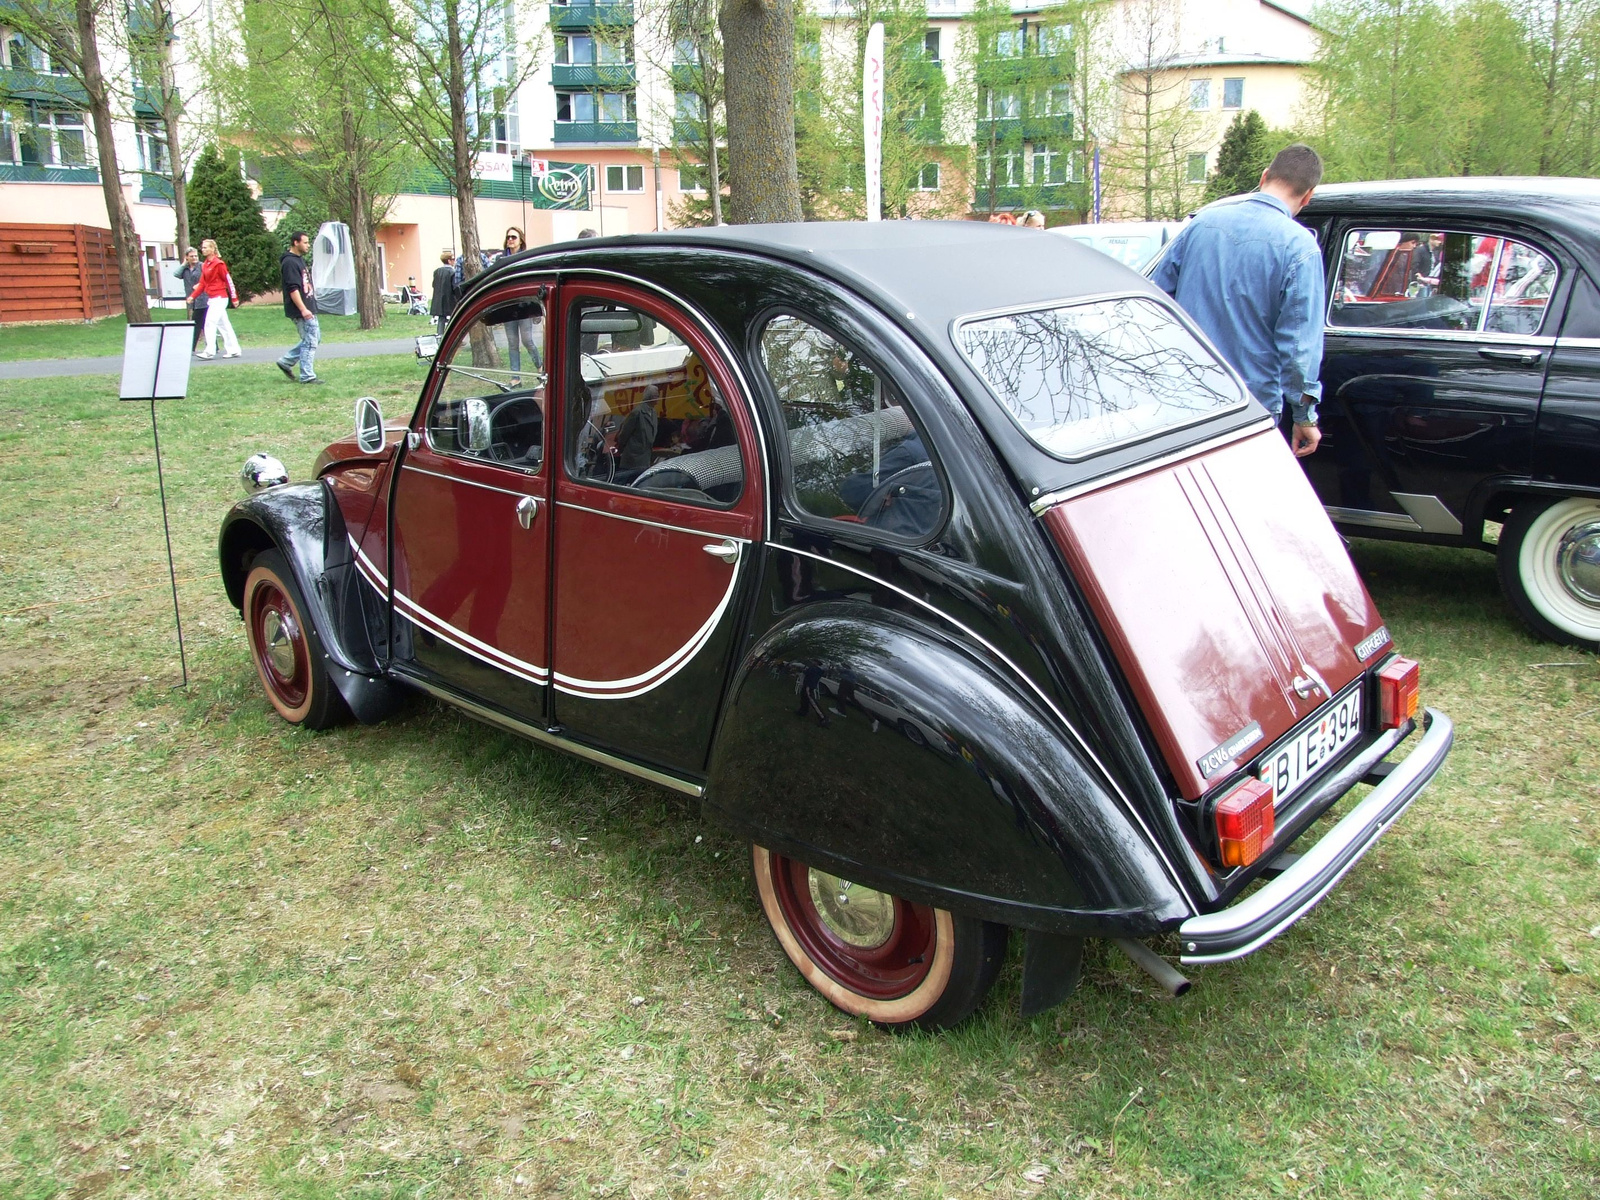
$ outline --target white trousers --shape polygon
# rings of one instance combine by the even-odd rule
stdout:
[[[222,338],[224,356],[239,355],[240,347],[228,315],[228,297],[210,296],[207,300],[207,307],[204,327],[205,341],[204,357],[214,357],[219,330]]]

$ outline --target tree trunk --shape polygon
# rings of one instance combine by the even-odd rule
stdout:
[[[794,125],[795,23],[793,0],[722,0],[718,19],[724,42],[724,80],[729,141],[730,222],[734,223],[799,222],[802,218],[798,179]]]
[[[481,272],[480,243],[472,175],[474,145],[467,128],[466,100],[467,84],[459,14],[459,0],[445,0],[449,62],[447,84],[453,151],[451,176],[455,194],[462,245],[462,276],[464,282]]]
[[[177,244],[180,256],[190,246],[190,237],[183,153],[181,147],[180,122],[182,107],[176,84],[172,63],[170,42],[163,42],[159,67],[159,81],[163,122],[167,140],[169,176],[173,192]]]
[[[93,0],[75,0],[75,13],[84,84],[88,97],[94,129],[103,192],[110,222],[114,249],[117,257],[120,289],[126,318],[129,322],[146,322],[150,318],[138,238],[124,196],[117,161],[109,96],[100,65]]]
[[[356,281],[356,297],[360,329],[367,330],[377,328],[384,322],[385,307],[381,292],[381,277],[376,255],[375,231],[373,227],[371,198],[362,176],[360,153],[353,117],[346,98],[346,106],[342,114],[342,133],[352,244]]]
[[[1559,100],[1557,88],[1560,76],[1562,0],[1555,0],[1553,13],[1550,46],[1550,61],[1545,83],[1544,106],[1539,163],[1539,175],[1553,174],[1557,118]]]
[[[714,98],[709,87],[705,98],[707,118],[707,177],[712,223],[716,227],[724,224],[721,200],[721,168],[716,134],[717,128]]]

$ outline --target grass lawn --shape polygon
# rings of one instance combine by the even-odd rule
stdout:
[[[0,1197],[488,1197],[493,1196],[1150,1197],[1589,1198],[1600,1194],[1600,678],[1595,657],[1532,641],[1500,600],[1487,556],[1362,542],[1355,554],[1402,648],[1424,658],[1424,697],[1457,720],[1455,755],[1429,792],[1309,918],[1249,960],[1200,971],[1190,996],[1172,1002],[1114,949],[1093,944],[1079,993],[1041,1018],[1019,1019],[1017,954],[978,1017],[946,1036],[889,1036],[835,1013],[789,967],[749,894],[743,847],[701,821],[694,803],[510,738],[422,699],[385,725],[306,735],[270,714],[215,574],[215,533],[248,452],[271,448],[303,479],[319,446],[348,428],[351,397],[374,392],[394,414],[407,410],[422,368],[410,358],[329,361],[320,393],[199,372],[191,399],[164,406],[162,437],[190,661],[190,688],[178,690],[147,410],[115,401],[113,378],[0,383],[0,973]]]
[[[124,346],[126,319],[117,315],[88,324],[77,322],[0,326],[0,362],[121,355]],[[406,338],[433,331],[430,318],[406,316],[402,307],[390,305],[383,323],[374,330],[361,330],[357,316],[321,315],[319,321],[323,343]],[[296,339],[292,323],[286,318],[280,302],[252,302],[229,312],[230,318],[242,347],[289,347]],[[188,320],[186,313],[177,309],[151,309],[152,321]]]

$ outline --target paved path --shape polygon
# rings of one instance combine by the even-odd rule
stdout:
[[[121,374],[122,355],[93,358],[25,360],[0,364],[0,380],[9,380],[82,375]],[[317,350],[317,361],[391,354],[415,354],[414,338],[348,342],[323,343]],[[271,365],[289,347],[285,345],[272,348],[245,348],[241,357],[232,359],[192,360],[192,370],[206,370],[245,365]]]

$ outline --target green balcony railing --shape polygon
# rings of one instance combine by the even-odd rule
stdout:
[[[632,2],[626,3],[586,3],[554,4],[550,6],[550,25],[553,30],[587,29],[598,27],[624,27],[633,25],[635,18]]]
[[[632,89],[637,85],[637,72],[635,64],[583,64],[579,65],[555,64],[552,68],[552,84],[557,87]]]
[[[913,142],[924,145],[937,145],[943,142],[942,119],[938,115],[904,120],[904,131]]]
[[[1002,211],[1038,207],[1042,209],[1056,209],[1060,208],[1083,209],[1087,199],[1087,184],[1077,182],[1026,187],[1014,187],[998,186],[992,190],[995,210]],[[987,211],[990,201],[990,189],[980,183],[975,189],[975,207],[981,211]]]
[[[556,122],[554,126],[554,143],[558,145],[582,143],[636,143],[638,139],[638,121],[609,122],[594,121],[590,122]]]
[[[100,182],[99,170],[94,166],[60,167],[43,165],[35,163],[0,163],[0,182],[25,183],[53,183],[96,184]]]
[[[981,119],[976,124],[976,142],[980,149],[992,139],[998,142],[1019,138],[1026,140],[1052,140],[1071,139],[1073,131],[1073,118],[1071,114],[991,119]]]
[[[161,173],[141,170],[141,187],[139,195],[140,201],[145,203],[174,204],[174,191],[170,177]]]
[[[30,101],[55,104],[86,105],[88,101],[87,93],[81,85],[68,76],[38,72],[26,67],[0,68],[0,101]]]

